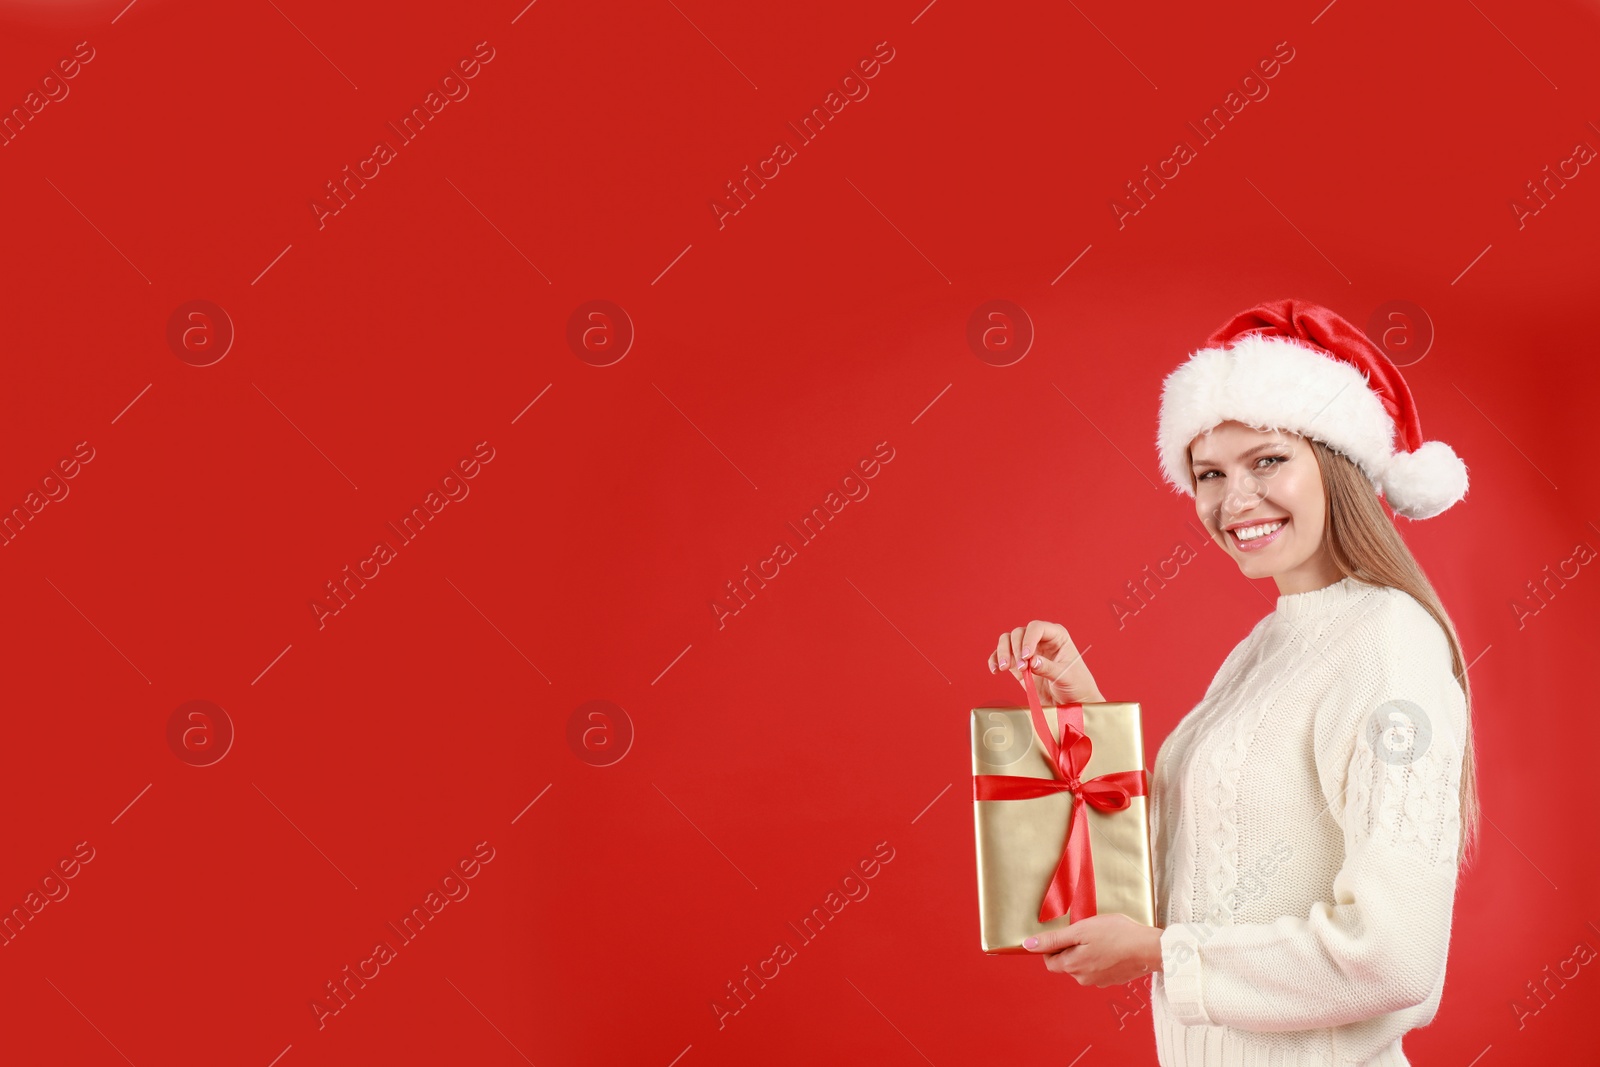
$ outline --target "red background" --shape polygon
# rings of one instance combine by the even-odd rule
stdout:
[[[1586,167],[1520,228],[1510,200],[1582,141],[1597,147],[1596,12],[1577,3],[1079,5],[629,3],[23,3],[6,0],[0,102],[9,112],[84,39],[95,57],[0,150],[5,215],[0,504],[10,513],[83,440],[95,455],[0,553],[6,626],[3,904],[12,909],[83,840],[95,855],[0,953],[7,1061],[89,1064],[596,1063],[1154,1063],[1143,991],[1085,988],[1031,960],[978,951],[968,709],[1021,696],[983,666],[999,631],[1042,617],[1067,623],[1109,697],[1143,703],[1148,759],[1276,593],[1208,549],[1120,629],[1112,601],[1193,534],[1191,503],[1162,486],[1152,445],[1161,377],[1238,309],[1284,295],[1324,302],[1359,323],[1390,299],[1424,308],[1438,339],[1407,371],[1429,436],[1453,444],[1473,474],[1466,503],[1403,531],[1453,616],[1471,660],[1485,821],[1481,862],[1462,878],[1442,1013],[1405,1042],[1415,1063],[1531,1063],[1581,1041],[1600,997],[1591,965],[1519,1022],[1513,1003],[1583,942],[1600,947],[1589,677],[1599,580],[1586,568],[1518,621],[1528,583],[1600,538],[1591,419],[1599,178]],[[720,1030],[710,1004],[882,841],[895,851],[870,888]],[[320,629],[310,603],[483,440],[495,451],[455,503]],[[721,229],[708,204],[883,41],[894,51],[869,88]],[[1120,229],[1109,202],[1285,40],[1295,55],[1213,143]],[[495,50],[469,87],[320,229],[310,203],[482,40]],[[469,889],[320,1028],[311,1002],[482,841],[495,851]],[[869,488],[719,630],[711,603],[883,441],[894,451]],[[993,298],[1025,307],[1037,335],[1025,359],[995,368],[967,347],[968,317]],[[195,298],[224,308],[237,336],[223,360],[196,368],[167,344],[168,318]],[[621,306],[637,333],[624,359],[598,368],[567,345],[568,318],[596,298]],[[237,735],[219,763],[191,766],[166,739],[173,710],[197,698],[221,706]],[[567,733],[576,708],[612,700],[636,733],[620,763],[590,766]]]

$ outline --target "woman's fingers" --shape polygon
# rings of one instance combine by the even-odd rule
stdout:
[[[1011,650],[1009,631],[999,635],[996,651],[990,658],[990,667],[991,671],[1010,669],[1016,657]]]
[[[1037,674],[1041,674],[1049,681],[1059,684],[1066,671],[1079,656],[1065,627],[1057,623],[1041,620],[1034,621],[998,636],[996,651],[989,657],[988,666],[991,673],[1007,669],[1021,684],[1026,685],[1022,672],[1024,665]]]
[[[1092,918],[1077,921],[1064,928],[1059,928],[1043,931],[1033,937],[1024,940],[1023,947],[1033,954],[1043,955],[1046,969],[1054,973],[1071,974],[1083,985],[1097,984],[1089,981],[1079,972],[1092,965],[1084,954],[1091,951],[1088,945],[1090,929],[1085,923],[1094,924]]]
[[[1080,653],[1067,631],[1061,628],[1052,656],[1066,668],[1071,666],[1080,659]]]
[[[1022,668],[1029,654],[1023,640],[1025,631],[1025,627],[1017,627],[1011,634],[1011,646],[1017,653],[1016,659],[1011,666],[1012,672],[1019,682],[1025,684],[1022,673]]]
[[[1082,933],[1073,931],[1070,923],[1068,927],[1045,930],[1034,936],[1024,940],[1023,947],[1031,952],[1046,954],[1059,952],[1069,947],[1082,943],[1083,939]]]
[[[1020,654],[1030,657],[1036,654],[1042,654],[1068,640],[1065,628],[1056,623],[1039,620],[1034,620],[1027,625],[1021,639]]]
[[[1017,650],[1020,647],[1017,642],[1022,632],[1021,627],[1015,630],[1003,633],[999,636],[996,652],[990,658],[990,671],[1007,670],[1020,681],[1020,657]]]
[[[1033,672],[1059,691],[1063,686],[1064,681],[1063,676],[1065,672],[1061,664],[1052,660],[1035,654]]]

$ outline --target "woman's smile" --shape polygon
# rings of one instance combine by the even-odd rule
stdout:
[[[1277,540],[1287,526],[1290,520],[1286,518],[1264,522],[1252,522],[1228,528],[1228,536],[1239,551],[1258,551]]]

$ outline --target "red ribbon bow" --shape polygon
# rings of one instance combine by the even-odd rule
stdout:
[[[1097,914],[1094,874],[1085,803],[1105,813],[1127,809],[1133,796],[1147,796],[1147,772],[1143,769],[1105,773],[1085,781],[1080,777],[1092,754],[1092,741],[1085,732],[1081,702],[1057,707],[1063,740],[1058,744],[1046,721],[1031,669],[1025,665],[1022,672],[1034,729],[1046,748],[1047,761],[1057,776],[1053,779],[1006,775],[974,775],[974,800],[1030,799],[1064,791],[1072,793],[1071,814],[1062,855],[1040,906],[1038,920],[1043,924],[1067,913],[1069,906],[1074,906],[1074,921]]]

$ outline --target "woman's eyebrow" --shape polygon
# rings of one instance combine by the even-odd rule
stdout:
[[[1242,453],[1239,458],[1244,459],[1268,450],[1285,447],[1283,442],[1268,442],[1256,446]],[[1196,469],[1216,465],[1208,460],[1193,460],[1192,467]]]

